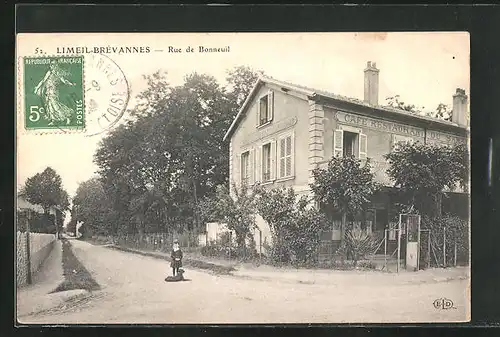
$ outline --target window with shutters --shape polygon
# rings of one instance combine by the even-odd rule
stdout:
[[[293,150],[294,152],[293,145],[293,135],[289,135],[284,137],[279,140],[279,178],[285,178],[293,176]]]
[[[250,153],[251,152],[247,151],[241,154],[241,180],[242,184],[249,184],[250,172]]]
[[[269,93],[263,96],[259,99],[258,120],[258,126],[261,126],[267,124],[272,121],[273,117],[274,103],[274,95],[272,91],[269,92]]]
[[[266,182],[271,180],[271,143],[268,143],[262,146],[262,182]]]
[[[358,134],[356,133],[348,132],[344,131],[343,136],[343,156],[346,157],[358,157],[358,152],[356,148],[356,146],[358,139]]]
[[[357,132],[353,132],[339,129],[334,131],[333,150],[333,155],[336,157],[347,157],[351,156],[362,160],[367,158],[367,135]]]

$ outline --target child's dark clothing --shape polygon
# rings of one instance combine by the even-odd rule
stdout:
[[[179,273],[178,272],[179,268],[182,267],[182,262],[183,254],[181,250],[180,249],[176,251],[172,250],[171,255],[171,259],[172,259],[171,263],[171,267],[173,270],[173,274],[174,276]]]

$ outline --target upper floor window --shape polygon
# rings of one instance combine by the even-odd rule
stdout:
[[[272,91],[268,91],[270,92],[263,96],[259,99],[258,110],[258,126],[261,126],[266,124],[272,121],[273,117],[274,105],[274,94]]]
[[[340,129],[334,131],[334,141],[333,151],[335,157],[345,157],[352,156],[359,159],[367,159],[367,136],[359,131],[355,132],[354,130],[350,131]]]

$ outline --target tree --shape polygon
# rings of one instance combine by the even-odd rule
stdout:
[[[229,76],[228,90],[222,86],[211,76],[195,73],[186,76],[183,85],[174,87],[170,86],[165,73],[158,72],[146,77],[149,87],[138,96],[139,104],[131,111],[132,119],[120,127],[113,130],[101,143],[95,155],[95,160],[106,191],[120,227],[126,227],[132,219],[134,231],[141,232],[147,230],[167,230],[172,227],[189,230],[201,228],[197,205],[201,199],[215,194],[217,185],[228,184],[229,167],[228,144],[223,141],[223,137],[238,111],[237,98],[244,94],[249,87],[244,80],[235,76]],[[245,74],[245,78],[256,79],[248,68],[241,68],[233,74]]]
[[[452,117],[452,111],[453,110],[449,109],[449,106],[443,103],[439,103],[435,111],[433,112],[429,112],[428,111],[427,116],[449,121],[451,121]]]
[[[27,199],[30,203],[39,205],[43,208],[45,213],[48,213],[51,207],[65,204],[64,197],[67,196],[62,188],[62,182],[61,178],[54,169],[48,167],[41,173],[37,173],[32,177],[28,178],[23,189],[22,189],[21,193],[25,194]]]
[[[104,235],[111,234],[111,225],[108,221],[109,202],[103,188],[102,184],[98,178],[92,178],[82,183],[81,183],[77,189],[76,194],[73,200],[72,220],[74,219],[76,227],[76,222],[82,221],[86,231],[100,235]]]
[[[423,144],[418,142],[413,144],[405,144],[397,146],[391,153],[384,155],[390,165],[386,173],[394,180],[394,186],[401,189],[405,193],[410,196],[411,203],[421,212],[432,212],[436,216],[441,216],[441,203],[444,188],[454,189],[458,183],[465,187],[468,183],[468,153],[467,149],[463,144],[456,147],[441,146],[432,144]],[[433,202],[433,209],[427,210],[425,201],[430,197]]]
[[[227,72],[226,80],[228,84],[229,88],[229,95],[232,96],[231,99],[239,108],[248,96],[251,90],[257,81],[260,75],[261,77],[265,73],[261,70],[256,71],[251,68],[247,66],[238,66]]]
[[[305,196],[298,198],[293,188],[277,188],[269,190],[261,188],[259,192],[257,207],[258,212],[268,224],[271,230],[273,246],[271,252],[272,259],[276,262],[289,262],[293,256],[298,263],[303,265],[315,261],[317,249],[320,241],[320,232],[327,229],[328,224],[323,214],[311,206],[309,198]]]
[[[71,219],[67,225],[66,229],[67,233],[71,233],[75,235],[76,237],[76,219],[74,215],[72,213]]]
[[[413,104],[408,104],[400,100],[400,95],[396,95],[386,98],[387,106],[397,109],[403,110],[411,113],[418,114],[424,114],[423,109],[424,111],[424,106],[420,107]],[[448,105],[443,103],[439,103],[435,110],[425,112],[426,116],[434,118],[449,121],[453,120],[452,119],[453,112]]]
[[[226,224],[228,229],[235,232],[236,237],[236,243],[241,254],[246,257],[246,239],[253,239],[250,235],[252,230],[255,226],[256,199],[257,195],[257,189],[251,189],[247,184],[242,184],[240,188],[233,182],[232,191],[234,196],[231,196],[229,189],[224,185],[218,185],[216,193],[214,197],[204,199],[200,205],[203,219],[212,220]]]
[[[396,96],[386,97],[387,105],[391,107],[398,109],[417,114],[421,113],[421,112],[424,107],[417,107],[416,105],[412,104],[407,104],[403,101],[400,100],[400,95],[394,95]]]
[[[287,238],[296,259],[299,264],[304,265],[308,263],[316,262],[317,252],[320,242],[320,233],[328,229],[329,227],[326,217],[318,210],[310,205],[310,201],[308,197],[302,196],[296,204],[296,208],[293,225],[287,229],[288,234]]]
[[[286,230],[294,219],[294,215],[296,203],[296,195],[293,189],[277,188],[268,190],[260,187],[258,194],[257,211],[267,223],[270,228],[272,240],[272,245],[271,256],[274,261],[279,262],[288,262],[290,259],[290,250],[286,240]]]
[[[58,207],[60,211],[64,212],[69,209],[68,193],[62,188],[62,180],[55,170],[48,166],[43,172],[35,174],[35,175],[27,179],[26,183],[22,189],[21,193],[25,195],[28,202],[39,205],[43,208],[45,215],[48,215],[51,208],[54,207]],[[62,225],[56,216],[56,224],[55,222],[57,236],[59,237],[59,233]]]
[[[360,162],[362,161],[350,156],[348,157],[333,157],[328,163],[327,168],[317,168],[313,171],[314,181],[310,186],[316,201],[325,207],[327,214],[331,215],[335,211],[341,212],[342,218],[342,223],[341,232],[345,233],[346,224],[348,215],[354,216],[363,211],[374,193],[378,190],[378,186],[373,179],[373,173],[371,172],[369,159],[363,167]]]
[[[455,172],[452,174],[456,176],[461,188],[467,193],[469,192],[469,185],[470,163],[470,156],[468,148],[466,144],[458,144],[452,148],[450,155],[452,156],[452,160],[455,164],[453,168]]]

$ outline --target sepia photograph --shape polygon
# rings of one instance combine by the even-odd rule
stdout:
[[[17,325],[44,324],[226,324],[461,323],[470,321],[470,41],[468,32],[334,32],[330,33],[21,33],[16,36],[16,175],[15,269]]]

